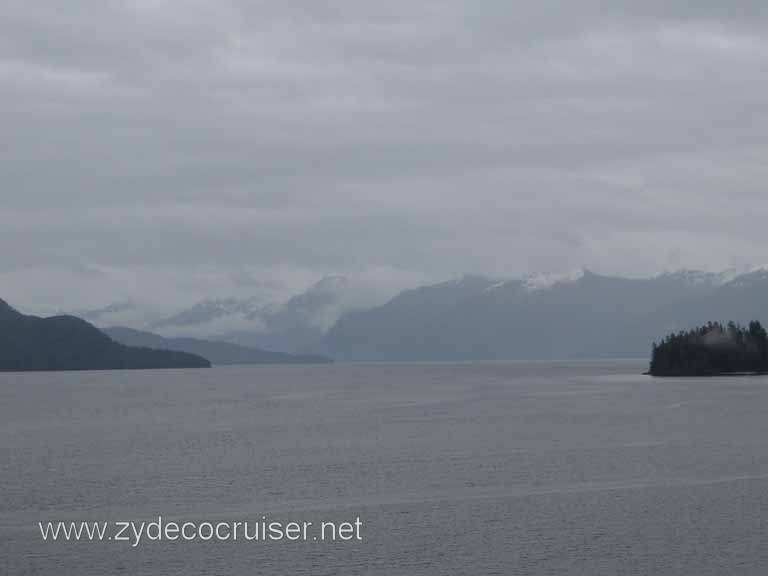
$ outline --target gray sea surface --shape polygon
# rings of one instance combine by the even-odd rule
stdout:
[[[0,575],[21,575],[404,575],[692,575],[768,574],[768,377],[657,380],[640,374],[646,366],[641,360],[549,363],[361,365],[232,367],[205,370],[0,374]],[[362,521],[361,540],[339,541],[147,541],[43,541],[38,521],[157,521],[179,522],[288,521]]]

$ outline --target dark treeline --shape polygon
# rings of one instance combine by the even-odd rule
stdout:
[[[768,335],[760,322],[752,321],[747,328],[731,322],[726,325],[714,322],[692,330],[669,335],[659,344],[654,343],[649,373],[655,376],[703,376],[734,373],[768,373]]]

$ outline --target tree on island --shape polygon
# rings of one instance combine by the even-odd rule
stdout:
[[[704,376],[734,373],[768,373],[768,334],[759,321],[751,321],[747,329],[731,321],[726,325],[716,322],[710,322],[706,325],[689,331],[682,331],[668,336],[659,343],[653,344],[649,374],[656,376]]]

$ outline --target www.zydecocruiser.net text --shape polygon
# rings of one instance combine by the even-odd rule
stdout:
[[[157,541],[181,542],[202,541],[223,541],[267,542],[290,541],[362,541],[362,521],[358,516],[354,521],[334,522],[285,522],[271,521],[264,517],[255,521],[183,522],[166,520],[161,516],[152,521],[56,521],[38,522],[41,537],[43,541],[62,541],[121,542],[136,547],[142,542]]]

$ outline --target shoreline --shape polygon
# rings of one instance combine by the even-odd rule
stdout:
[[[656,378],[698,378],[721,377],[743,377],[764,376],[768,375],[768,371],[746,372],[728,372],[699,374],[654,374],[648,371],[642,373],[642,375],[649,376]]]

